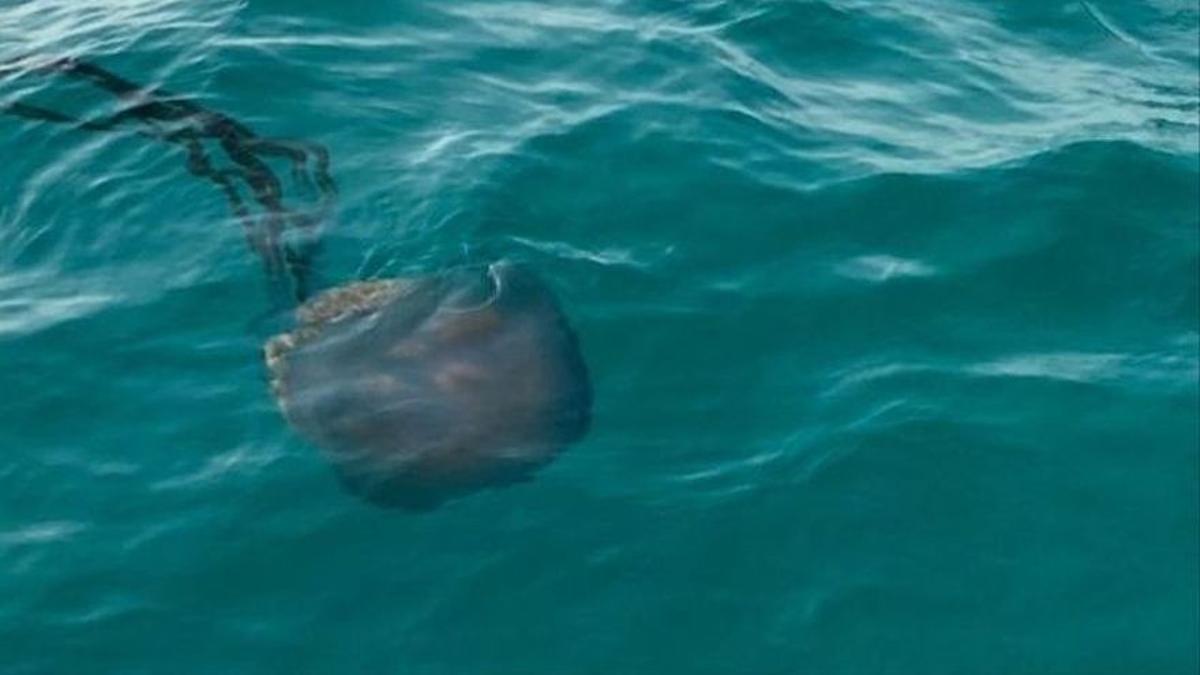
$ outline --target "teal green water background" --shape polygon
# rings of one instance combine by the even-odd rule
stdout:
[[[528,484],[478,493],[422,515],[373,508],[340,490],[324,457],[289,431],[268,396],[254,321],[270,303],[261,270],[217,191],[187,175],[181,154],[128,133],[91,135],[0,116],[0,673],[528,675],[1183,674],[1200,668],[1200,436],[1197,391],[1200,308],[1200,11],[1187,0],[998,3],[975,0],[518,1],[280,0],[0,0],[0,59],[29,53],[86,56],[134,79],[190,94],[270,135],[312,138],[329,146],[342,195],[319,262],[328,282],[428,272],[467,260],[514,259],[532,265],[554,289],[580,336],[595,383],[593,430]],[[105,100],[49,77],[3,78],[0,99],[25,98],[76,110],[101,110]]]

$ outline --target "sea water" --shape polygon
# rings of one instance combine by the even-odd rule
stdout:
[[[423,515],[373,508],[341,490],[325,458],[286,427],[267,390],[257,321],[273,303],[263,272],[218,189],[189,175],[182,151],[127,131],[99,134],[0,116],[0,674],[375,673],[410,675],[1191,674],[1198,670],[1200,563],[1200,280],[1200,11],[1192,0],[989,2],[982,0],[579,0],[338,0],[2,0],[0,58],[76,56],[223,111],[264,135],[308,139],[328,146],[341,195],[316,259],[324,283],[420,274],[469,261],[514,260],[533,267],[555,291],[580,338],[596,390],[591,432],[528,483],[470,495]],[[0,98],[84,113],[112,102],[51,74],[0,77]]]

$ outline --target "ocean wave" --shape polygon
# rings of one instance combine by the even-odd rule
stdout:
[[[829,0],[502,2],[43,0],[0,7],[0,105],[20,100],[101,116],[122,106],[7,59],[77,55],[236,116],[264,135],[314,138],[330,148],[341,196],[315,265],[329,285],[495,259],[525,259],[552,285],[579,336],[597,391],[592,432],[534,480],[410,518],[374,511],[344,495],[319,452],[295,437],[273,407],[261,369],[261,337],[245,325],[270,306],[263,272],[218,191],[188,178],[185,157],[128,133],[99,136],[0,116],[7,159],[0,171],[0,564],[0,638],[15,672],[72,672],[100,667],[179,673],[412,669],[431,673],[513,672],[786,672],[800,662],[816,672],[1069,672],[1194,666],[1195,494],[1200,283],[1200,147],[1197,8],[1181,0],[997,3],[980,0]]]

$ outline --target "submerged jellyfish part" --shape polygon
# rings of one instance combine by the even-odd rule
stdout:
[[[356,283],[326,292],[299,307],[297,328],[269,340],[265,351],[274,393],[289,423],[330,457],[345,487],[374,504],[420,509],[434,507],[446,499],[490,486],[524,480],[587,430],[592,392],[578,342],[548,288],[527,270],[510,263],[462,268],[427,277]]]

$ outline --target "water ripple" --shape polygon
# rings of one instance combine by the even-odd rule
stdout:
[[[0,531],[0,544],[7,546],[23,546],[65,541],[88,529],[87,524],[73,521],[48,521],[28,524],[14,530]]]
[[[555,287],[584,348],[597,390],[593,431],[532,481],[409,518],[368,508],[341,491],[320,452],[297,439],[274,409],[261,372],[261,335],[247,323],[270,307],[262,272],[219,193],[188,178],[183,156],[126,133],[98,136],[1,117],[0,298],[0,670],[22,673],[110,671],[147,673],[382,672],[401,666],[414,673],[575,672],[899,672],[1195,672],[1197,382],[1200,377],[1200,163],[1198,8],[1184,0],[999,3],[982,0],[643,0],[404,2],[381,0],[9,0],[0,4],[0,104],[22,99],[93,116],[114,112],[106,96],[7,60],[78,55],[237,116],[262,134],[313,138],[330,147],[341,194],[317,263],[325,282],[420,273],[464,261],[525,258]]]

